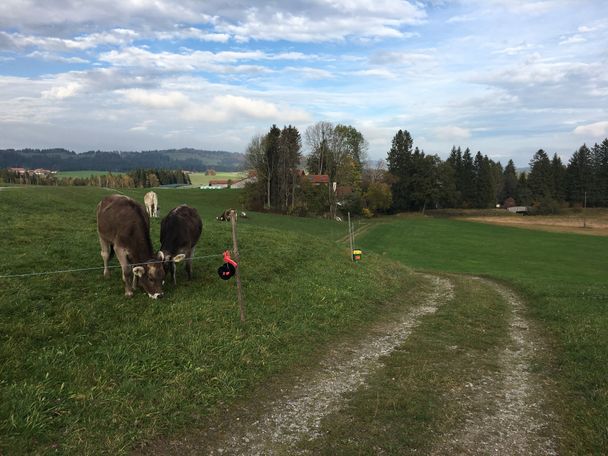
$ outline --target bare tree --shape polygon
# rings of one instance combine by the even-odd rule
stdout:
[[[331,143],[334,130],[333,123],[321,121],[307,128],[305,135],[305,143],[309,146],[310,150],[308,165],[309,170],[317,174],[321,174],[325,171],[328,158],[329,148],[330,143]]]

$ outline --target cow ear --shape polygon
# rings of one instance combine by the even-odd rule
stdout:
[[[145,270],[143,266],[137,266],[133,268],[133,274],[138,277],[142,277],[144,274]]]
[[[165,259],[165,254],[161,251],[159,251],[157,255],[157,257],[160,261],[164,261]]]
[[[186,258],[185,254],[177,254],[173,259],[173,261],[177,263],[180,262]]]

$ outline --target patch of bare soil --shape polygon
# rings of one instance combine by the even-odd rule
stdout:
[[[388,321],[376,324],[367,335],[355,342],[349,341],[339,344],[332,348],[322,360],[318,368],[291,380],[288,387],[281,388],[269,401],[262,398],[242,408],[228,418],[229,423],[219,424],[214,435],[208,432],[197,439],[188,438],[165,443],[146,449],[158,454],[259,455],[296,454],[295,446],[302,439],[311,440],[318,436],[321,421],[324,416],[339,409],[345,402],[344,393],[356,390],[364,384],[368,375],[383,365],[381,359],[403,343],[423,316],[434,313],[438,307],[453,298],[453,285],[448,279],[427,275],[433,286],[432,291],[422,299],[420,305]]]
[[[475,217],[467,217],[461,218],[462,220],[493,224],[510,226],[554,232],[564,232],[580,234],[603,236],[608,236],[608,221],[601,218],[594,218],[583,220],[583,216],[577,217],[535,216],[509,216],[505,217],[489,216],[477,216]]]
[[[510,343],[499,356],[499,370],[498,374],[482,377],[476,384],[468,383],[457,391],[453,391],[451,400],[458,401],[465,411],[460,427],[447,435],[443,436],[433,451],[433,455],[454,455],[458,454],[475,455],[557,455],[555,439],[553,434],[555,417],[548,410],[547,402],[554,385],[548,380],[532,372],[531,367],[535,357],[545,349],[541,339],[529,323],[524,319],[522,302],[512,291],[491,281],[484,280],[485,283],[495,288],[510,305],[511,311],[509,325]]]

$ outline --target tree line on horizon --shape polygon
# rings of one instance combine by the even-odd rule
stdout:
[[[78,153],[61,148],[52,149],[0,149],[0,168],[19,167],[30,169],[43,168],[55,171],[72,171],[89,170],[113,172],[126,172],[140,168],[169,169],[178,169],[194,171],[205,171],[209,166],[218,171],[232,171],[243,166],[244,159],[243,154],[219,151],[192,149],[174,149],[133,152],[105,151],[91,151]]]
[[[43,175],[28,171],[21,173],[6,168],[0,170],[0,182],[25,185],[75,186],[89,186],[113,188],[141,188],[156,187],[162,185],[190,185],[191,183],[189,175],[180,170],[158,169],[148,169],[138,168],[127,173],[96,175],[92,175],[88,177],[59,177],[53,174],[47,175]]]
[[[595,206],[608,207],[608,138],[590,147],[583,143],[565,165],[556,153],[551,157],[541,148],[531,157],[529,172],[518,173],[511,159],[505,166],[478,151],[474,156],[469,148],[453,147],[447,159],[443,160],[437,155],[426,154],[415,145],[408,130],[399,130],[394,136],[385,161],[371,165],[366,161],[367,143],[362,134],[352,126],[320,122],[305,130],[304,139],[310,151],[306,157],[302,152],[302,137],[294,126],[286,126],[281,130],[274,124],[267,134],[253,137],[246,151],[247,165],[256,170],[257,182],[245,188],[245,205],[252,210],[268,210],[299,215],[314,214],[335,217],[339,211],[372,216],[376,213],[448,208],[492,208],[498,206],[531,206],[539,213],[556,213],[563,207]],[[311,175],[327,175],[327,181],[321,185]]]

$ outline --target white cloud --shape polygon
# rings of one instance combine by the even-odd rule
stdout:
[[[38,59],[46,61],[53,61],[65,63],[80,64],[89,63],[89,61],[85,59],[78,57],[64,57],[60,55],[53,53],[41,51],[35,51],[27,55],[27,57],[32,58]]]
[[[574,130],[574,134],[581,136],[590,136],[595,138],[608,137],[608,121],[601,121],[593,123],[590,124],[577,126]]]
[[[586,42],[586,39],[582,36],[578,34],[566,38],[564,37],[559,43],[560,46],[567,45],[577,44]]]
[[[312,80],[317,80],[330,79],[335,76],[329,71],[318,68],[308,67],[287,67],[283,70],[289,71],[305,79]]]
[[[18,33],[9,33],[4,31],[0,31],[0,38],[6,47],[15,49],[28,48],[34,48],[59,52],[82,51],[98,47],[104,45],[123,46],[131,42],[138,37],[137,33],[131,30],[123,29],[116,29],[105,32],[81,35],[74,38],[64,38],[29,35]]]
[[[135,131],[133,132],[143,131],[147,131],[152,124],[153,126],[154,121],[152,120],[145,120],[141,122],[140,122],[136,125],[130,128],[129,131]]]
[[[80,83],[75,82],[71,82],[65,85],[53,87],[50,89],[42,91],[41,96],[45,99],[49,99],[60,100],[68,98],[73,97],[81,91],[82,87]]]
[[[435,133],[440,139],[445,140],[462,140],[470,138],[471,134],[470,130],[468,129],[455,126],[446,126],[442,127],[435,128]]]
[[[377,78],[377,77],[389,79],[396,79],[397,75],[391,71],[387,69],[383,68],[372,68],[374,69],[361,70],[354,73],[359,76],[370,77]]]
[[[366,0],[348,1],[340,0],[294,4],[285,4],[284,11],[277,5],[263,5],[247,8],[244,17],[237,21],[224,20],[217,23],[216,29],[233,35],[238,41],[245,42],[251,40],[286,40],[298,42],[315,42],[340,41],[351,37],[366,38],[405,38],[413,35],[409,32],[402,32],[401,26],[420,24],[426,17],[425,11],[416,4],[403,0],[384,0],[373,2]]]
[[[181,71],[185,72],[199,70],[221,73],[235,72],[240,73],[250,72],[257,73],[267,71],[263,66],[255,65],[234,66],[233,64],[243,61],[301,60],[307,58],[305,54],[294,52],[271,54],[259,50],[237,51],[221,51],[216,53],[209,51],[198,51],[186,50],[181,53],[169,52],[165,51],[157,53],[138,47],[130,47],[118,50],[113,50],[100,54],[98,59],[118,67],[131,67],[141,69],[152,69],[166,71]],[[311,60],[316,60],[318,56],[311,56]]]
[[[202,120],[212,122],[225,122],[235,120],[242,117],[254,119],[262,119],[274,122],[303,122],[310,121],[310,116],[301,110],[281,109],[275,104],[262,100],[240,96],[230,95],[220,95],[213,98],[209,103],[193,104],[186,109],[183,113],[184,117],[189,120]]]
[[[147,107],[157,109],[167,109],[183,107],[189,104],[189,98],[182,93],[177,91],[163,92],[158,92],[139,89],[129,89],[118,91],[118,93],[122,93],[128,101]]]

